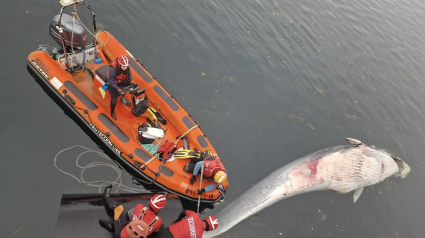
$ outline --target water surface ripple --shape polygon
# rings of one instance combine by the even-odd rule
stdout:
[[[410,175],[403,181],[391,178],[382,183],[366,189],[355,205],[351,196],[325,192],[310,193],[285,200],[244,221],[225,233],[224,237],[423,237],[425,219],[423,202],[424,160],[425,149],[423,145],[425,110],[424,74],[425,2],[417,0],[408,1],[288,0],[271,1],[249,0],[160,0],[152,1],[130,0],[87,0],[95,13],[100,29],[108,30],[135,56],[145,63],[150,71],[190,113],[199,123],[224,162],[229,174],[230,187],[224,205],[204,214],[215,214],[253,185],[278,168],[302,156],[327,147],[345,143],[343,137],[352,137],[394,152],[413,168]],[[4,47],[0,63],[4,75],[0,92],[1,123],[0,130],[0,145],[3,153],[0,174],[2,195],[0,199],[0,236],[27,237],[53,237],[61,193],[96,193],[97,189],[81,185],[55,170],[52,159],[58,151],[76,144],[95,149],[96,145],[45,93],[26,71],[25,57],[42,44],[55,45],[47,31],[50,20],[60,11],[56,0],[17,0],[4,2],[0,13],[0,40]],[[75,154],[69,154],[69,160],[61,159],[73,170]],[[90,173],[95,177],[108,173],[94,170]]]

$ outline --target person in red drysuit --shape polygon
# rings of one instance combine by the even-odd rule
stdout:
[[[188,210],[183,210],[176,222],[168,227],[156,233],[152,234],[151,238],[202,238],[204,231],[210,231],[216,229],[218,226],[218,221],[214,216],[210,216],[203,220],[200,219],[198,213]]]

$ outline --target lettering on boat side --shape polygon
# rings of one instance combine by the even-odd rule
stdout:
[[[106,135],[102,132],[92,123],[89,124],[92,129],[109,145],[117,154],[121,155],[121,151],[112,143]]]
[[[198,192],[197,190],[187,189],[186,189],[185,193],[188,194],[195,196],[198,196]],[[204,197],[202,198],[213,199],[214,195],[212,194],[208,194],[204,193],[200,196]]]
[[[48,74],[46,73],[51,69],[49,68],[38,58],[36,58],[35,61],[33,59],[31,62],[35,67],[43,76],[44,77],[47,79],[49,79],[50,78]]]

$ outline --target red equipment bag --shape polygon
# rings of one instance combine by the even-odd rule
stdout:
[[[175,144],[169,140],[168,139],[165,143],[160,146],[157,152],[158,153],[160,158],[166,160],[170,158],[173,153],[177,150],[176,144]]]

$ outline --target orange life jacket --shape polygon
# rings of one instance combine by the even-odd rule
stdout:
[[[128,73],[130,69],[128,68],[129,69],[125,71],[119,70],[123,72],[122,73],[118,75],[116,75],[115,79],[115,83],[118,85],[129,81],[128,77],[129,75]],[[115,62],[111,63],[110,66],[111,68],[111,65],[114,69],[117,74],[117,72],[118,62],[116,58]],[[109,78],[109,71],[108,69],[107,78]]]

